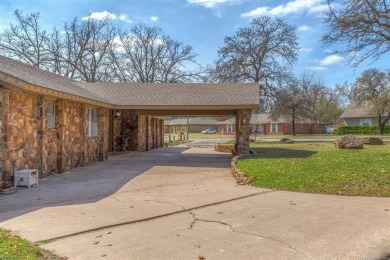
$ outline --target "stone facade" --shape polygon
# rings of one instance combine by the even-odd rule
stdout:
[[[140,115],[139,114],[138,110],[120,110],[120,118],[114,118],[113,129],[113,139],[114,137],[113,148],[114,151],[145,151],[161,147],[164,145],[163,119],[155,118],[150,116]]]
[[[0,122],[2,138],[0,137],[2,169],[10,171],[12,173],[20,169],[35,168],[39,170],[41,178],[54,173],[67,171],[78,166],[85,166],[95,161],[107,159],[108,150],[108,141],[109,109],[105,108],[96,108],[98,112],[98,134],[94,137],[87,137],[88,121],[88,106],[80,103],[63,100],[56,100],[40,95],[12,91],[3,88],[0,92]],[[55,128],[48,128],[47,119],[47,105],[49,100],[55,101]]]
[[[237,127],[236,136],[236,142],[235,147],[236,151],[239,155],[246,154],[250,154],[250,144],[249,140],[250,130],[250,122],[252,109],[241,109],[236,111],[236,129]]]

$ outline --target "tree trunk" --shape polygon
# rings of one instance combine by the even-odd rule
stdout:
[[[296,135],[295,124],[295,117],[293,117],[292,122],[292,135],[295,136]]]
[[[380,124],[379,127],[379,135],[384,135],[385,124],[384,126],[384,124]]]
[[[382,115],[379,115],[378,118],[379,134],[380,135],[384,135],[385,129],[386,124],[390,121],[390,111],[389,114],[383,118]]]
[[[382,123],[382,118],[381,113],[378,117],[378,125],[379,135],[384,135],[385,122],[386,122],[384,119]]]

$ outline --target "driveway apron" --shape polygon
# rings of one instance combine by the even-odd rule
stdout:
[[[129,153],[112,156],[109,160],[39,180],[39,187],[21,189],[14,195],[0,197],[0,226],[33,242],[41,242],[43,247],[71,259],[288,259],[379,259],[390,253],[390,199],[306,194],[271,190],[237,185],[231,176],[229,167],[231,155],[215,152],[210,148],[197,148],[178,147],[158,149],[144,153]]]

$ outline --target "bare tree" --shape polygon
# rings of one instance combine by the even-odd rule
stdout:
[[[317,77],[313,74],[306,74],[301,75],[300,82],[300,86],[304,102],[304,109],[303,116],[315,124],[315,131],[319,130],[318,129],[319,125],[326,123],[327,124],[334,124],[342,113],[342,110],[340,106],[340,96],[338,92],[325,86],[320,78]]]
[[[355,87],[358,94],[358,105],[367,105],[366,101],[368,101],[368,105],[370,105],[372,111],[378,118],[379,134],[383,135],[385,126],[390,120],[390,71],[385,72],[377,69],[369,69],[364,71],[360,77],[355,81]]]
[[[106,81],[111,78],[110,57],[115,44],[115,40],[119,33],[119,28],[115,25],[111,24],[109,19],[97,20],[89,19],[85,21],[81,20],[81,21],[76,18],[70,23],[66,23],[64,27],[64,33],[62,37],[62,41],[57,44],[54,37],[52,37],[52,46],[60,46],[60,48],[55,48],[51,49],[55,51],[58,49],[58,53],[53,56],[61,57],[62,62],[65,63],[61,68],[66,76],[89,82]]]
[[[160,82],[186,82],[191,81],[199,77],[199,70],[188,70],[183,67],[187,65],[198,67],[195,59],[197,55],[190,46],[174,40],[164,34],[160,28],[154,27],[149,27],[141,24],[133,27],[129,33],[121,33],[119,42],[117,48],[112,50],[112,56],[114,65],[113,70],[116,77],[123,82],[143,82],[147,83]]]
[[[220,82],[254,82],[259,84],[260,88],[260,94],[264,96],[268,96],[272,94],[273,90],[291,78],[290,70],[292,65],[296,62],[298,55],[298,40],[295,27],[289,25],[281,18],[263,17],[253,19],[250,26],[241,28],[232,36],[225,37],[224,42],[224,46],[218,50],[219,58],[215,63],[215,73]]]
[[[5,56],[19,60],[39,68],[44,68],[47,64],[47,54],[46,45],[47,35],[45,30],[40,27],[39,22],[40,15],[38,12],[25,15],[19,10],[15,10],[14,14],[16,19],[16,24],[10,24],[9,28],[6,28],[0,35],[0,53]]]
[[[345,106],[355,101],[357,101],[358,97],[358,94],[356,90],[357,90],[354,83],[349,82],[345,82],[341,84],[337,84],[334,89],[334,92],[338,95],[341,105]]]
[[[291,120],[293,135],[295,135],[295,125],[297,120],[306,120],[315,124],[315,131],[317,131],[319,126],[324,123],[333,123],[338,119],[342,112],[342,111],[339,105],[339,98],[337,92],[334,91],[325,87],[320,79],[315,77],[315,75],[305,73],[298,78],[292,81],[285,87],[276,90],[274,102],[271,106],[271,117],[275,120],[280,117],[284,117]]]
[[[278,118],[284,117],[290,120],[292,128],[292,135],[295,136],[296,134],[295,128],[297,119],[302,119],[305,113],[304,104],[304,98],[300,86],[299,80],[296,79],[291,81],[288,85],[282,88],[275,90],[274,95],[274,101],[271,106],[270,115],[272,119],[276,121]]]
[[[336,7],[332,7],[332,0],[328,0],[329,10],[325,19],[328,29],[327,33],[323,37],[324,43],[330,45],[338,43],[346,47],[338,52],[350,56],[354,62],[352,66],[357,66],[363,61],[370,57],[377,59],[382,55],[388,53],[390,49],[390,12],[388,0],[345,0],[341,5],[336,5]]]

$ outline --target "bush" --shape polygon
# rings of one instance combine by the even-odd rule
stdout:
[[[335,135],[355,134],[357,134],[374,135],[379,133],[379,127],[377,126],[340,126],[332,133]],[[384,134],[390,134],[390,126],[385,126]]]

